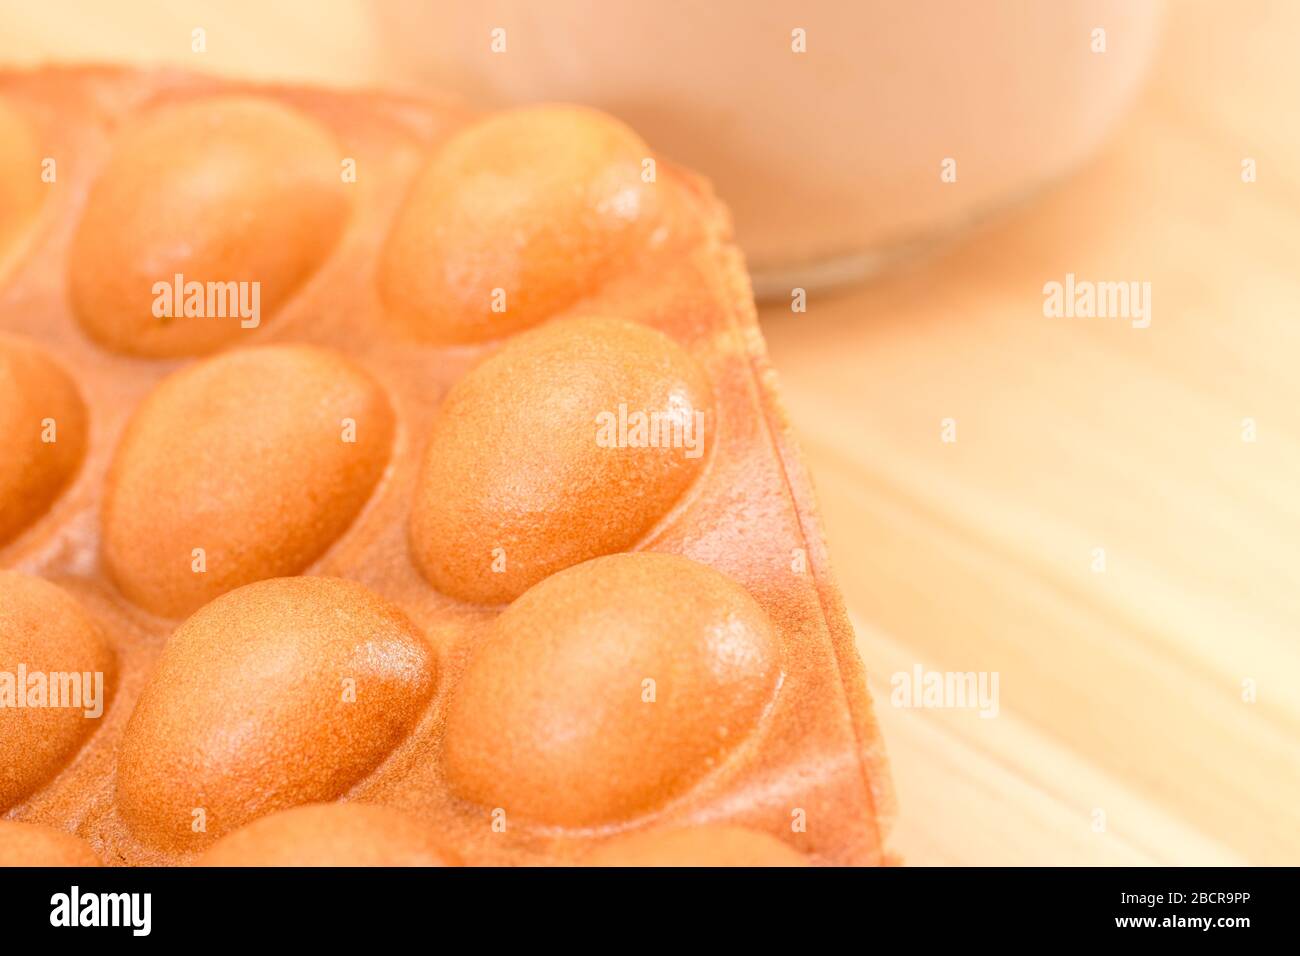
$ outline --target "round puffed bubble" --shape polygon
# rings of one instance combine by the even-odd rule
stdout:
[[[650,148],[624,124],[598,111],[571,105],[541,105],[497,113],[467,127],[440,146],[413,187],[386,243],[380,270],[381,295],[394,319],[414,336],[437,343],[471,343],[500,338],[540,322],[600,288],[646,243],[660,215],[659,187],[642,176]]]
[[[635,323],[603,317],[573,317],[521,334],[461,379],[446,396],[430,432],[423,466],[414,494],[410,526],[411,551],[418,565],[436,589],[466,601],[496,605],[513,599],[549,575],[593,557],[631,549],[661,521],[703,471],[715,420],[711,389],[706,376],[690,355],[662,332]],[[657,445],[618,422],[659,416]]]
[[[18,337],[0,334],[0,459],[0,547],[9,542],[46,512],[80,467],[87,443],[87,411],[76,387],[67,374],[44,351]]]
[[[296,577],[259,582],[222,596],[191,617],[170,637],[131,717],[120,747],[117,778],[117,804],[124,819],[145,841],[174,850],[193,849],[269,813],[308,803],[336,799],[370,773],[408,733],[428,703],[434,684],[435,662],[431,648],[402,612],[360,584],[336,578]]]
[[[615,838],[583,859],[582,865],[608,867],[805,867],[809,864],[804,856],[775,837],[762,832],[735,826],[710,825],[701,827],[670,830],[652,830]]]
[[[83,840],[69,833],[41,824],[0,820],[0,868],[15,867],[100,867],[103,863],[90,846]]]
[[[13,571],[0,571],[0,813],[27,797],[62,770],[100,725],[111,701],[116,675],[116,658],[100,627],[73,596],[57,585],[40,578]]]
[[[341,174],[342,150],[325,127],[290,108],[255,96],[223,96],[160,107],[124,130],[91,190],[69,253],[72,306],[85,331],[103,346],[117,352],[151,357],[200,356],[246,338],[267,324],[296,291],[320,268],[343,232],[350,210]],[[199,283],[202,304],[186,310],[185,283]],[[173,293],[180,275],[181,300]]]
[[[560,827],[594,826],[631,818],[657,808],[688,790],[752,734],[774,695],[781,671],[779,646],[763,610],[743,588],[720,572],[680,556],[643,552],[602,557],[558,573],[525,593],[494,622],[490,632],[477,646],[448,708],[443,757],[448,782],[461,797],[484,806],[504,809],[507,818]]]
[[[107,478],[102,517],[102,550],[109,573],[128,599],[157,614],[179,618],[233,588],[259,580],[300,573],[320,557],[351,524],[370,497],[389,460],[395,426],[392,408],[382,388],[360,367],[337,353],[311,346],[277,345],[235,350],[181,369],[161,382],[136,411],[118,447]]]
[[[255,821],[222,838],[198,859],[195,865],[221,867],[431,867],[452,865],[449,857],[418,819],[390,807],[353,803],[321,803],[289,809]]]

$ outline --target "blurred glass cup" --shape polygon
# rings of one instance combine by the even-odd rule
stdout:
[[[395,78],[437,84],[484,106],[562,100],[591,104],[623,118],[662,154],[708,175],[730,208],[760,294],[863,278],[907,250],[944,235],[1064,174],[1095,150],[1135,96],[1157,41],[1162,0],[837,0],[659,0],[649,3],[578,0],[489,0],[455,3],[386,0],[377,5],[380,32]]]

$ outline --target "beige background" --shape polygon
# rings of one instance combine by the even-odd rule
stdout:
[[[1300,374],[1300,57],[1300,3],[1179,1],[1172,5],[1166,41],[1149,90],[1104,155],[1037,201],[889,277],[851,292],[812,294],[805,315],[780,304],[764,308],[764,328],[821,497],[837,573],[855,620],[893,762],[900,807],[894,846],[910,863],[1300,863]],[[343,85],[392,81],[361,2],[5,2],[0,3],[0,64],[108,58]],[[889,675],[917,664],[936,669],[998,671],[1002,712],[990,721],[966,711],[908,710],[889,707]],[[1043,318],[1041,288],[1069,271],[1083,278],[1151,281],[1153,320],[1145,331],[1116,320]],[[207,29],[208,53],[190,53],[190,29]],[[1241,182],[1241,161],[1256,159],[1258,183]],[[956,419],[957,442],[940,441],[942,419]],[[1258,440],[1241,440],[1246,417],[1257,422]],[[1097,547],[1106,549],[1106,572],[1091,570]],[[1256,682],[1257,701],[1242,701],[1245,680]]]

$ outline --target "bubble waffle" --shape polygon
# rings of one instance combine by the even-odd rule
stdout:
[[[247,86],[173,73],[78,69],[0,75],[0,618],[0,669],[47,676],[48,699],[0,709],[0,860],[119,864],[429,863],[476,864],[883,863],[887,770],[850,630],[829,571],[806,477],[775,395],[743,263],[708,185],[655,154],[621,123],[582,107],[548,106],[478,117],[431,99]],[[60,675],[87,676],[82,710],[50,707]]]

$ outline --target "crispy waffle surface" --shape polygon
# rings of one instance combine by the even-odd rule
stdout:
[[[853,636],[829,566],[808,478],[783,413],[727,213],[703,180],[658,156],[613,118],[560,104],[482,115],[427,97],[247,85],[173,72],[63,68],[0,74],[0,674],[0,815],[0,862],[126,865],[327,863],[570,864],[883,864],[891,799],[887,769]],[[32,674],[103,675],[100,716],[35,696]],[[205,289],[230,282],[225,315]]]

